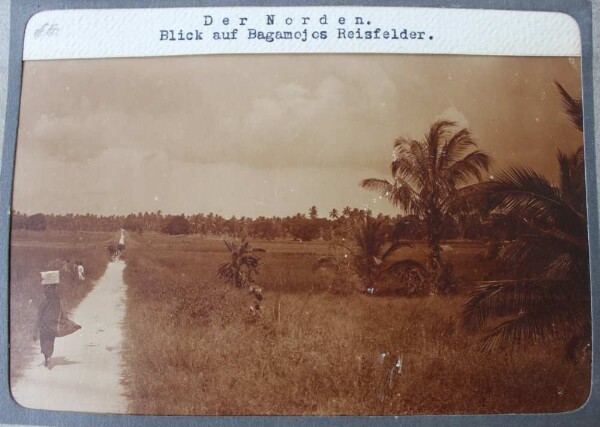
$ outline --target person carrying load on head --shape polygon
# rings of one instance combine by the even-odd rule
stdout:
[[[121,258],[125,249],[125,236],[123,231],[122,229],[117,247],[118,253],[118,257]]]
[[[34,336],[34,340],[40,339],[41,352],[44,356],[44,365],[50,369],[50,360],[54,351],[54,346],[55,338],[64,336],[72,333],[81,328],[81,327],[67,318],[62,311],[60,298],[58,292],[58,285],[60,280],[59,271],[47,271],[41,273],[41,283],[44,287],[44,298],[41,303],[38,312],[36,328],[36,332]]]

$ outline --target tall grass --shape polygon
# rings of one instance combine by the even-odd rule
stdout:
[[[59,270],[63,262],[69,261],[70,273],[61,272],[61,280],[59,291],[63,308],[67,313],[77,305],[93,287],[94,283],[104,272],[108,262],[108,258],[105,246],[116,238],[114,233],[70,232],[42,231],[44,232],[16,230],[11,234],[10,265],[10,354],[11,381],[16,380],[30,359],[36,356],[40,345],[32,340],[35,330],[35,322],[39,305],[43,296],[39,272],[46,270]],[[79,281],[73,267],[76,261],[82,262],[85,268],[86,281]]]
[[[216,242],[145,235],[136,237],[140,244],[129,247],[125,277],[128,287],[125,361],[126,388],[132,414],[301,414],[308,415],[355,414],[359,415],[542,412],[566,411],[584,404],[589,392],[590,366],[566,364],[556,345],[531,347],[520,350],[483,354],[475,350],[476,337],[465,335],[457,326],[456,319],[465,297],[376,298],[358,294],[340,295],[315,291],[320,284],[308,267],[313,256],[324,249],[318,244],[292,247],[273,244],[264,255],[259,284],[267,289],[263,315],[254,317],[248,308],[252,298],[243,291],[226,286],[215,279],[216,266],[227,258],[226,249]],[[475,262],[472,258],[463,257],[461,269],[465,271]],[[402,361],[401,374],[394,367],[400,357]]]

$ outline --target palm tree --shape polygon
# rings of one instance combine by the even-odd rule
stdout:
[[[330,211],[329,216],[329,218],[333,220],[335,220],[339,218],[339,214],[337,209],[335,208],[334,208]]]
[[[255,254],[258,252],[265,252],[264,249],[251,247],[249,242],[243,240],[241,244],[225,241],[224,242],[231,254],[231,260],[220,265],[218,269],[217,275],[225,281],[233,284],[237,287],[245,286],[254,283],[253,275],[259,273],[259,266],[260,258]]]
[[[482,349],[493,350],[502,344],[511,343],[535,342],[552,337],[569,341],[567,347],[571,356],[578,347],[589,345],[591,331],[587,225],[583,146],[574,153],[569,155],[559,151],[557,157],[560,174],[559,184],[555,185],[540,173],[525,167],[513,167],[496,175],[493,180],[478,185],[472,196],[488,212],[520,224],[526,231],[518,235],[516,239],[504,244],[497,257],[506,270],[496,272],[496,279],[477,283],[464,307],[462,323],[468,331],[482,330],[490,319],[508,316],[488,332],[481,342]],[[581,110],[581,102],[573,98],[557,83],[571,120],[581,130],[581,113],[570,107],[578,105]]]
[[[344,239],[338,243],[350,257],[349,261],[350,267],[362,281],[365,290],[372,289],[385,276],[390,275],[404,281],[418,279],[419,285],[423,284],[425,269],[419,262],[409,259],[405,259],[392,261],[391,258],[399,249],[412,246],[410,243],[395,240],[388,246],[388,223],[385,218],[375,218],[369,214],[352,221],[349,234],[351,238],[349,242]],[[346,256],[341,259],[331,256],[318,259],[313,269],[326,268],[332,268],[339,270],[343,262],[348,262]]]
[[[478,149],[469,130],[465,128],[453,133],[451,129],[457,125],[449,121],[437,121],[431,127],[424,139],[418,140],[399,138],[394,142],[394,159],[391,164],[392,181],[374,178],[362,180],[360,185],[365,188],[377,191],[409,215],[414,215],[425,223],[429,250],[428,263],[429,274],[437,292],[446,292],[442,288],[447,281],[441,279],[441,274],[446,270],[442,264],[440,242],[444,222],[450,214],[450,201],[460,188],[475,181],[481,181],[483,171],[488,171],[492,163],[491,157]]]

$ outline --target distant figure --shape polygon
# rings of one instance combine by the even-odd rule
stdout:
[[[107,246],[106,249],[109,255],[111,261],[113,261],[116,259],[117,255],[117,251],[118,251],[115,245],[113,244],[111,244]]]
[[[78,262],[77,269],[78,277],[81,281],[85,280],[85,270],[83,264],[80,262]]]
[[[44,356],[44,365],[50,369],[50,362],[54,349],[54,342],[56,337],[64,336],[74,332],[82,328],[64,316],[62,312],[60,298],[58,293],[59,275],[59,271],[49,271],[40,273],[42,277],[41,283],[44,287],[44,299],[41,303],[38,312],[36,330],[33,340],[37,340],[39,335],[41,352]]]
[[[125,247],[125,237],[124,232],[122,229],[121,232],[119,240],[117,246],[117,250],[118,250],[117,254],[119,259],[122,259],[124,253]]]
[[[69,263],[70,265],[70,261],[68,260],[64,261],[62,263],[61,271],[66,274],[68,274],[70,270]]]

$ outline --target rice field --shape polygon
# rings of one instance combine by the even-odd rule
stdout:
[[[590,387],[590,365],[574,365],[564,361],[561,342],[483,353],[476,349],[478,337],[464,333],[457,322],[465,297],[463,288],[456,296],[407,297],[367,295],[354,290],[339,292],[331,286],[332,276],[312,271],[315,260],[331,250],[327,242],[253,242],[254,246],[264,248],[257,284],[263,288],[265,297],[261,315],[253,315],[249,308],[254,299],[246,290],[223,284],[216,276],[217,267],[230,256],[222,241],[189,236],[167,236],[154,233],[132,234],[127,247],[125,278],[129,290],[125,326],[125,384],[131,414],[226,415],[377,415],[554,412],[573,410],[586,402]],[[481,261],[482,243],[449,242],[443,257],[454,263],[455,273],[466,283],[485,274],[489,267]],[[418,243],[398,256],[424,259],[425,247]]]

